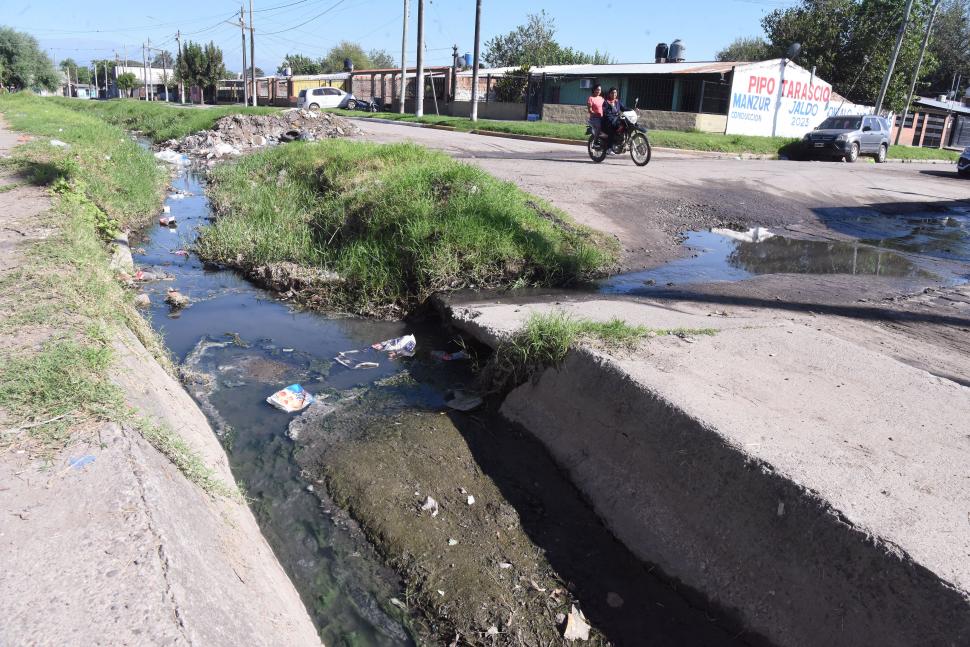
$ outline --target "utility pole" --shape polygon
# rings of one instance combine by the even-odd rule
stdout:
[[[252,90],[252,97],[253,107],[257,106],[257,88],[256,84],[254,40],[253,9],[253,0],[249,0],[250,16],[250,54],[251,68]]]
[[[453,60],[451,78],[451,96],[453,102],[456,98],[457,80],[458,56],[458,47],[456,43],[453,47]]]
[[[178,58],[176,59],[176,63],[182,59],[182,54],[181,39],[180,30],[178,30],[176,35],[176,39],[178,48]],[[179,77],[179,89],[180,103],[183,104],[185,103],[184,98],[184,90],[183,81],[180,74]],[[178,72],[177,68],[175,72]]]
[[[115,50],[115,59],[114,76],[116,80],[117,80],[118,76],[119,61],[117,52]],[[120,88],[117,88],[117,82],[116,83],[116,89],[118,93],[118,98],[121,99]]]
[[[415,117],[422,117],[424,112],[423,110],[424,96],[424,0],[418,0],[417,48],[416,66],[415,113]]]
[[[242,72],[241,77],[243,81],[244,106],[249,106],[249,96],[248,85],[249,81],[248,76],[247,61],[245,23],[244,22],[244,8],[240,5],[240,22],[242,46]]]
[[[147,92],[148,102],[153,100],[154,91],[152,73],[151,53],[152,49],[150,45],[150,37],[147,41],[147,71],[148,85]]]
[[[940,4],[940,0],[935,0],[933,7],[927,26],[920,52],[919,58],[913,73],[911,85],[905,106],[903,115],[896,133],[895,144],[899,144],[901,133],[908,115],[919,73],[931,33],[936,14]]]
[[[473,122],[478,120],[478,91],[479,69],[480,47],[480,32],[481,18],[482,0],[476,0],[476,8],[474,38],[473,70],[472,75],[471,112],[470,118]],[[488,90],[486,87],[486,94]]]
[[[907,0],[904,11],[903,21],[900,26],[890,62],[879,93],[876,104],[874,114],[879,115],[881,110],[902,44],[914,0]]]
[[[147,102],[147,66],[146,47],[143,43],[143,89],[145,94],[145,98]]]
[[[399,114],[405,114],[406,89],[406,59],[407,33],[409,18],[409,0],[404,0],[404,11],[402,35],[401,75],[400,97]]]

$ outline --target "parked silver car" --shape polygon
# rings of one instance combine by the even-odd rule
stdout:
[[[877,163],[885,162],[890,142],[890,125],[887,119],[876,116],[838,116],[827,118],[814,130],[805,135],[802,142],[802,152],[806,157],[821,156],[839,159],[843,159],[847,162],[855,162],[861,154],[874,157]]]
[[[957,163],[958,172],[961,177],[970,177],[970,147],[966,147],[963,151]]]

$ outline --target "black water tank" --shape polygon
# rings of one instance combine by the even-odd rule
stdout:
[[[655,63],[663,63],[667,61],[668,55],[668,45],[663,42],[658,43],[655,49]]]
[[[680,39],[675,39],[670,45],[667,60],[669,62],[680,62],[684,61],[686,51],[686,47]]]
[[[345,58],[344,61],[344,68],[345,72],[353,72],[354,68],[354,66],[353,61],[349,58]]]

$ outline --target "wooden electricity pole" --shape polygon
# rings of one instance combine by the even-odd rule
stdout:
[[[244,8],[240,5],[240,22],[242,46],[242,72],[241,77],[243,81],[244,106],[249,105],[248,76],[247,61],[246,34],[244,18]]]
[[[886,74],[882,83],[876,103],[874,112],[875,116],[880,114],[882,107],[894,69],[902,44],[914,0],[907,0],[904,11],[903,20],[898,32],[896,41]]]
[[[252,90],[252,105],[257,107],[257,95],[256,74],[255,70],[256,66],[255,62],[254,39],[253,8],[253,0],[249,0],[249,9],[250,21],[249,25],[250,37],[250,51]]]
[[[908,116],[909,112],[920,70],[931,33],[936,14],[940,4],[940,0],[936,0],[933,6],[932,12],[928,22],[918,61],[914,70],[912,78],[911,85],[905,106],[903,115],[896,133],[895,144],[899,144],[902,129]]]
[[[178,30],[176,34],[176,38],[178,49],[178,57],[176,60],[176,65],[182,58],[182,54],[181,39],[180,30]],[[183,81],[180,74],[178,74],[179,78],[179,89],[180,103],[183,104],[185,103],[184,94],[184,88]],[[176,73],[178,73],[178,69],[176,67]]]

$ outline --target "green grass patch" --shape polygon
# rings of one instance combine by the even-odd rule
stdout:
[[[146,223],[158,213],[160,199],[167,181],[166,171],[160,169],[151,154],[147,153],[123,131],[93,116],[67,109],[69,102],[78,100],[42,98],[26,93],[0,95],[0,109],[13,129],[28,132],[36,137],[33,141],[17,147],[13,154],[13,161],[32,183],[45,185],[61,180],[71,183],[103,212],[107,219],[98,226],[106,235],[117,229]],[[51,140],[66,142],[68,147],[53,146]]]
[[[420,302],[436,291],[470,287],[487,288],[514,285],[564,285],[603,273],[615,264],[619,249],[614,240],[573,223],[566,215],[508,182],[499,181],[478,168],[454,161],[447,155],[410,144],[382,145],[335,140],[313,143],[297,143],[262,151],[213,169],[210,196],[221,217],[198,237],[198,252],[204,259],[249,271],[262,266],[286,262],[339,275],[339,281],[321,281],[303,291],[322,304],[361,313],[395,314]]]
[[[23,174],[34,184],[51,183],[53,203],[43,222],[32,224],[49,230],[49,236],[24,250],[25,263],[0,276],[0,302],[4,312],[0,332],[11,339],[25,339],[23,343],[5,344],[0,351],[0,408],[13,422],[12,428],[0,430],[0,447],[18,445],[48,459],[77,440],[90,428],[107,421],[132,425],[191,480],[212,495],[234,496],[234,489],[221,482],[197,453],[172,431],[143,419],[125,403],[124,393],[108,378],[114,359],[113,343],[122,329],[128,327],[171,374],[175,372],[160,339],[133,307],[130,295],[108,270],[109,254],[103,238],[120,224],[138,221],[144,208],[155,214],[167,176],[156,165],[151,153],[137,146],[120,129],[29,95],[0,96],[0,110],[14,126],[38,136],[38,140],[18,147],[3,166]],[[49,145],[51,136],[71,144],[66,150]],[[111,208],[118,220],[106,213],[101,204]],[[112,189],[120,195],[106,195]]]
[[[198,131],[211,129],[217,120],[229,114],[272,114],[282,110],[277,107],[213,106],[207,107],[139,101],[132,99],[117,99],[101,101],[91,100],[87,101],[65,98],[52,98],[57,104],[83,114],[93,115],[109,123],[126,129],[139,131],[156,143],[172,139],[177,139]]]
[[[716,333],[716,329],[659,329],[629,324],[617,317],[604,322],[572,317],[565,312],[532,313],[523,326],[499,345],[483,370],[480,379],[485,391],[491,393],[503,393],[523,383],[546,368],[560,365],[565,359],[569,350],[584,342],[591,343],[613,350],[632,350],[644,339],[669,335],[685,336],[712,335]]]

